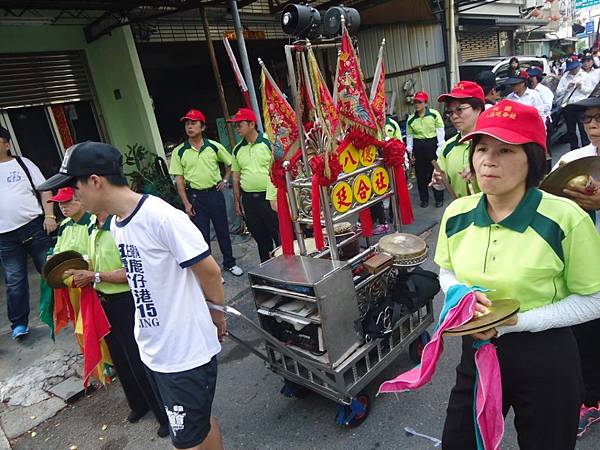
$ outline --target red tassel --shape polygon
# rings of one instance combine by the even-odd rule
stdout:
[[[362,237],[369,237],[373,236],[372,223],[372,219],[370,211],[368,208],[362,210],[359,214],[359,218],[361,223],[362,233]]]
[[[395,181],[397,192],[398,204],[401,216],[401,221],[403,225],[407,225],[413,223],[414,219],[412,208],[407,186],[404,170],[402,166],[398,165],[394,168]]]
[[[312,206],[313,233],[317,250],[320,250],[324,248],[324,241],[320,217],[320,200],[319,177],[319,173],[313,173],[311,186]]]
[[[294,255],[294,247],[293,243],[294,239],[291,220],[291,216],[287,199],[287,192],[285,187],[279,186],[277,189],[277,204],[279,225],[280,237],[284,256],[285,255]]]

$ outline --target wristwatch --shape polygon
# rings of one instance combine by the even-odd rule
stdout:
[[[99,271],[98,273],[97,271],[94,275],[94,283],[101,283],[102,280],[101,279]]]

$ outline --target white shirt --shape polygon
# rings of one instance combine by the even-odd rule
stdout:
[[[562,101],[564,102],[570,94],[570,97],[567,104],[571,104],[587,98],[594,88],[593,82],[589,75],[581,69],[579,72],[575,75],[571,75],[569,71],[563,75],[556,89],[556,96],[561,97],[565,96]],[[570,82],[577,83],[581,83],[581,87],[577,88],[573,93],[573,86],[569,87],[568,86]]]
[[[593,69],[589,72],[586,72],[590,77],[593,85],[595,89],[596,85],[600,82],[600,69],[592,68]]]
[[[17,229],[32,221],[43,213],[26,174],[15,158],[0,164],[0,233],[6,233]],[[44,177],[37,166],[30,160],[23,157],[22,160],[28,168],[35,187],[45,181]]]
[[[210,255],[210,250],[201,233],[184,212],[176,209],[158,197],[144,195],[131,215],[123,220],[112,219],[111,229],[127,274],[128,283],[134,297],[136,309],[134,334],[138,345],[142,361],[153,371],[168,373],[185,371],[208,363],[221,349],[216,328],[212,321],[203,291],[193,272],[188,267]]]
[[[554,99],[554,94],[551,89],[544,85],[539,82],[534,89],[535,91],[539,93],[544,105],[544,111],[543,118],[545,119],[551,115],[553,101]]]
[[[527,105],[536,108],[545,123],[546,116],[544,103],[539,93],[532,89],[526,88],[525,92],[520,96],[513,92],[506,96],[506,100],[507,99]]]

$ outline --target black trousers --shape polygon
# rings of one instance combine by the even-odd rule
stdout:
[[[431,181],[433,171],[433,167],[431,161],[437,159],[436,149],[437,145],[437,138],[430,139],[414,139],[413,148],[413,153],[415,160],[415,173],[417,180],[417,184],[420,200],[427,203],[429,199],[429,189],[428,185]],[[443,202],[443,191],[433,190],[434,196],[436,202]]]
[[[597,406],[600,399],[600,352],[598,346],[600,339],[600,318],[589,322],[583,323],[572,327],[578,346],[580,355],[583,380],[585,390],[583,400],[586,406]]]
[[[261,262],[268,260],[274,248],[280,246],[279,226],[277,213],[271,207],[270,202],[266,200],[265,192],[252,193],[246,192],[242,192],[242,203],[245,214],[245,221],[249,231],[257,243]]]
[[[140,413],[152,410],[159,424],[168,424],[168,419],[165,411],[154,394],[144,365],[140,358],[139,349],[134,337],[134,327],[135,301],[130,291],[118,294],[103,294],[98,292],[104,310],[111,325],[111,331],[106,337],[106,342],[123,388],[127,402],[131,410]]]
[[[210,233],[210,222],[212,222],[223,258],[223,267],[228,268],[234,266],[236,262],[233,256],[225,199],[223,193],[214,189],[201,190],[189,189],[188,196],[194,208],[195,214],[191,219],[202,233],[205,240],[209,247],[211,246]]]
[[[372,219],[374,223],[376,222],[379,224],[384,224],[386,223],[385,212],[382,202],[378,202],[370,207],[370,211]]]
[[[576,341],[570,328],[559,328],[536,333],[511,333],[494,340],[500,365],[502,381],[503,409],[504,417],[513,408],[515,415],[515,425],[518,435],[518,442],[520,450],[567,450],[575,448],[582,389],[581,373]],[[443,435],[443,450],[477,450],[474,429],[473,406],[475,371],[473,341],[472,337],[464,337],[461,361],[456,370],[457,374],[456,383],[450,395]]]
[[[571,151],[572,150],[588,145],[590,142],[588,138],[582,122],[579,117],[580,113],[575,109],[569,106],[568,106],[563,109],[563,114],[565,119],[567,131],[567,136]],[[581,140],[581,144],[580,146],[576,131],[578,127]]]

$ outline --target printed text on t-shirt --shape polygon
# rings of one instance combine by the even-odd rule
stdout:
[[[154,327],[159,326],[160,324],[156,308],[150,291],[147,286],[142,260],[138,249],[135,245],[123,244],[119,244],[119,250],[122,262],[126,270],[128,281],[135,301],[136,313],[139,328]]]

